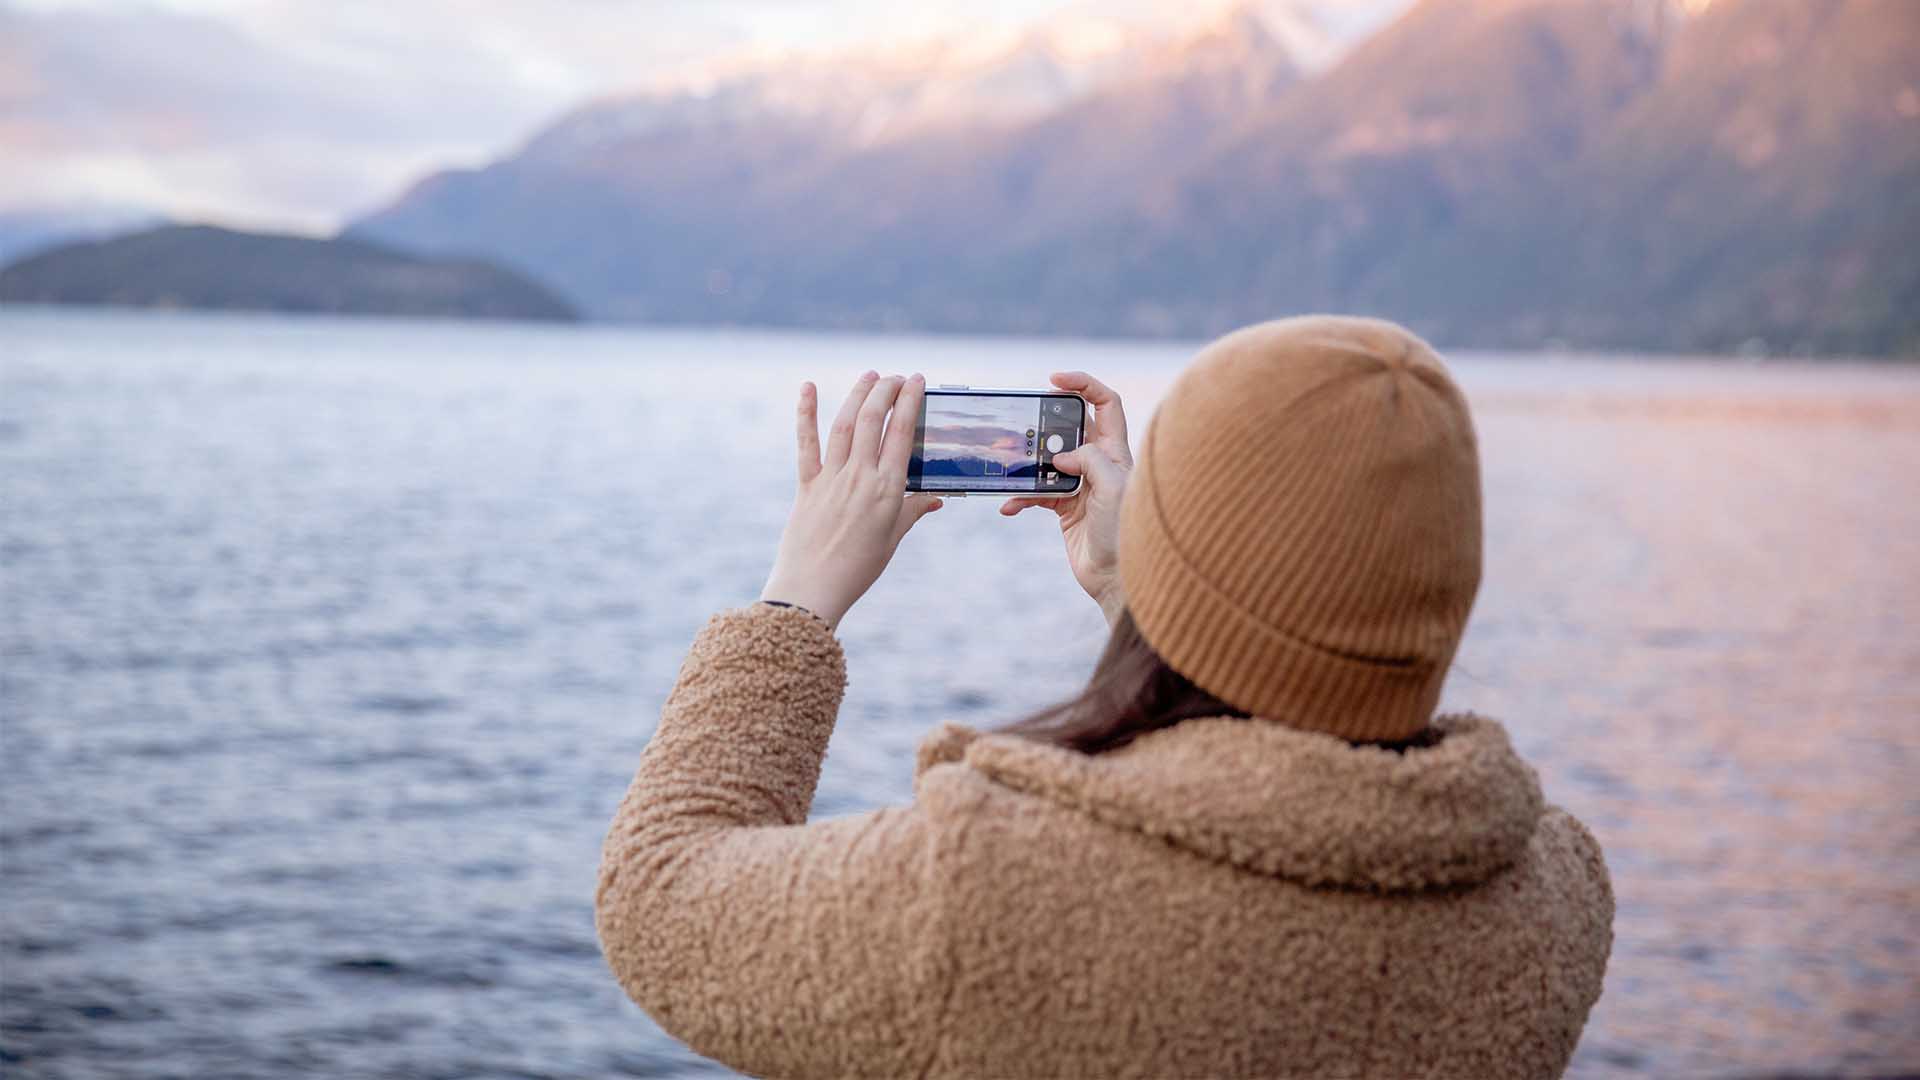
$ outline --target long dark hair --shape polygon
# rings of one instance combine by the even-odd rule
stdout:
[[[1121,747],[1141,735],[1192,718],[1224,716],[1242,718],[1249,715],[1205,691],[1170,667],[1140,634],[1129,611],[1123,610],[1114,624],[1104,650],[1085,688],[1075,697],[998,730],[1092,754]]]

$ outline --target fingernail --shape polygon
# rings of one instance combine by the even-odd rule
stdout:
[[[878,378],[878,372],[870,369],[861,376],[862,381],[874,380]]]

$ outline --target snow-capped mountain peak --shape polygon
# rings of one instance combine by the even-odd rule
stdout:
[[[1336,38],[1323,27],[1311,0],[1243,0],[1206,7],[1185,19],[1151,21],[1071,10],[1030,26],[975,35],[873,44],[831,51],[749,50],[710,60],[693,67],[658,74],[633,91],[587,105],[547,131],[529,149],[539,156],[564,155],[651,132],[774,121],[812,125],[826,133],[864,145],[941,126],[1014,124],[1030,120],[1085,96],[1135,80],[1164,78],[1190,71],[1242,64],[1258,78],[1278,68],[1289,72],[1324,65],[1337,47]]]

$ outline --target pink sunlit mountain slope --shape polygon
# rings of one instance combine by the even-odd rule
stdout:
[[[1309,308],[1396,315],[1450,343],[1728,349],[1758,338],[1772,347],[1864,352],[1920,351],[1920,257],[1908,239],[1920,229],[1920,6],[1901,0],[1425,0],[1348,52],[1313,44],[1312,23],[1286,4],[1237,8],[1173,29],[1086,22],[1041,28],[997,43],[932,43],[907,52],[753,61],[581,109],[488,168],[434,175],[353,231],[428,252],[476,252],[527,267],[605,318],[1109,334],[1207,334],[1247,320]]]

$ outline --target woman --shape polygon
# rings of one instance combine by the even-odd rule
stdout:
[[[1555,1076],[1564,1069],[1600,987],[1611,942],[1612,895],[1599,846],[1577,820],[1549,804],[1496,721],[1432,713],[1480,581],[1478,452],[1463,398],[1431,349],[1392,323],[1316,316],[1249,327],[1209,345],[1161,404],[1133,470],[1120,399],[1085,374],[1054,377],[1095,406],[1094,439],[1060,461],[1083,485],[1058,511],[1075,577],[1109,615],[1113,635],[1084,694],[997,734],[943,725],[921,745],[913,805],[805,824],[846,677],[833,626],[879,575],[905,532],[939,501],[902,495],[922,380],[863,377],[840,409],[822,456],[811,385],[799,402],[799,493],[761,604],[716,616],[697,638],[606,842],[597,909],[603,950],[622,985],[662,1026],[700,1052],[752,1073],[788,1076]]]

